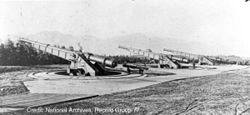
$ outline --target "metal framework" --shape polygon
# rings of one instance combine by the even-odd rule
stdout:
[[[67,73],[71,73],[74,75],[82,75],[80,74],[92,76],[100,75],[104,75],[106,71],[105,68],[105,66],[111,67],[115,67],[117,65],[114,61],[101,56],[95,55],[87,52],[71,51],[64,49],[52,46],[50,44],[46,44],[34,41],[27,39],[21,38],[18,40],[22,43],[30,45],[36,49],[45,52],[43,53],[48,53],[55,56],[59,57],[66,60],[70,61],[71,63],[67,71]]]

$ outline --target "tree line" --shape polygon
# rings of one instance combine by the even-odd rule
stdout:
[[[1,43],[0,48],[0,65],[4,65],[20,66],[39,65],[59,64],[66,64],[70,63],[66,60],[60,58],[47,53],[41,52],[43,51],[38,51],[32,47],[28,45],[22,44],[20,42],[14,43],[13,41],[9,40],[8,39],[6,43]]]
[[[3,43],[0,44],[0,65],[3,66],[11,65],[12,66],[21,66],[40,65],[60,64],[69,64],[70,62],[66,60],[56,56],[46,53],[45,53],[42,51],[38,51],[31,46],[23,44],[19,42],[15,43],[12,41],[8,39],[7,42]],[[141,58],[128,56],[121,55],[117,56],[105,56],[114,59],[116,62],[120,64],[125,63],[151,63],[149,62],[151,61],[146,58]],[[67,48],[64,46],[53,45],[56,47],[62,48],[63,49],[67,49],[73,51],[74,49],[73,45],[68,48]]]

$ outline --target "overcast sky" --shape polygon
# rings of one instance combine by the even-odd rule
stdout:
[[[196,41],[196,43],[207,44],[212,47],[215,47],[219,50],[212,50],[216,54],[221,50],[227,54],[233,54],[241,56],[250,56],[250,2],[245,2],[245,0],[78,0],[80,1],[72,0],[64,1],[58,0],[52,1],[54,0],[17,1],[8,1],[0,0],[0,42],[5,40],[8,35],[24,35],[34,34],[43,31],[58,31],[66,34],[70,34],[79,36],[86,35],[91,35],[96,36],[102,39],[106,39],[111,37],[131,34],[136,33],[141,33],[149,36],[178,38],[180,41]],[[201,51],[209,49],[202,49],[202,45],[196,44],[197,48]],[[183,49],[187,46],[178,46]]]

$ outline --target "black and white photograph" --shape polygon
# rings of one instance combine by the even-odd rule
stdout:
[[[250,115],[250,0],[245,0],[0,0],[0,115]]]

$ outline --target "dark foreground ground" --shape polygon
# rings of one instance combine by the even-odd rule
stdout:
[[[134,90],[123,92],[100,96],[95,98],[74,102],[53,105],[36,108],[32,108],[33,112],[29,109],[21,110],[3,114],[16,114],[20,115],[27,114],[36,114],[40,115],[49,114],[94,114],[106,114],[104,115],[117,114],[119,115],[124,114],[128,114],[135,115],[133,114],[143,115],[147,114],[152,115],[156,115],[160,114],[165,115],[198,115],[202,114],[211,115],[246,115],[250,114],[250,76],[244,76],[240,75],[241,73],[237,72],[235,73],[224,73],[215,75],[198,77],[171,81],[158,84]]]
[[[28,93],[29,91],[22,82],[27,81],[33,80],[35,79],[28,76],[28,75],[33,72],[50,71],[61,69],[62,69],[68,66],[65,65],[46,65],[42,66],[0,66],[0,96],[4,96],[8,95],[17,94]]]

